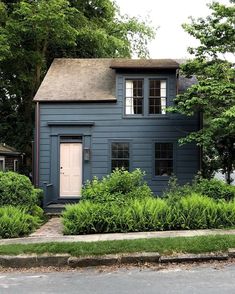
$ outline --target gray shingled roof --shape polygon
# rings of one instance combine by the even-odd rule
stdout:
[[[116,100],[115,89],[115,71],[110,68],[111,59],[55,59],[34,98],[34,101],[98,101],[96,100],[105,101],[109,101]]]
[[[59,101],[116,101],[116,95],[115,91],[116,85],[115,71],[114,68],[127,68],[158,69],[162,68],[171,69],[175,69],[179,67],[179,64],[175,61],[171,59],[90,59],[55,59],[34,98],[34,101]]]
[[[164,69],[175,69],[179,68],[179,63],[172,59],[114,59],[112,62],[110,67],[116,69]]]
[[[19,152],[14,148],[4,143],[0,143],[0,154],[3,155],[20,155],[21,153]]]

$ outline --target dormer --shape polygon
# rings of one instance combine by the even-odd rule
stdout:
[[[176,92],[176,78],[179,67],[179,64],[175,61],[171,59],[114,59],[111,64],[110,68],[115,69],[116,73],[119,77],[117,80],[117,84],[118,89],[122,88],[123,94],[123,113],[126,118],[142,117],[165,116],[166,114],[166,106],[172,105]]]

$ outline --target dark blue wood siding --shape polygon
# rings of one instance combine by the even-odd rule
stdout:
[[[117,75],[117,102],[75,103],[68,102],[62,103],[40,103],[40,167],[39,176],[41,185],[45,182],[52,183],[54,187],[58,186],[58,160],[55,156],[58,152],[58,136],[66,134],[73,135],[81,135],[85,138],[83,143],[89,148],[91,148],[91,161],[88,163],[83,176],[83,180],[89,179],[95,176],[101,177],[110,172],[110,144],[112,140],[130,140],[131,151],[132,169],[140,168],[146,172],[146,179],[155,194],[160,194],[162,190],[167,184],[167,180],[163,177],[156,178],[153,174],[154,168],[154,142],[174,142],[176,146],[174,156],[175,168],[175,172],[181,183],[190,181],[199,168],[199,153],[197,147],[191,143],[180,147],[177,143],[178,139],[184,136],[188,133],[198,128],[198,118],[190,118],[172,114],[156,117],[134,118],[126,118],[123,114],[123,95],[124,91],[123,86],[124,79],[123,75]],[[176,93],[176,85],[175,74],[168,74],[168,105],[171,105]],[[81,121],[93,121],[95,126],[81,126],[77,125],[65,126],[61,125],[55,126],[49,126],[48,123],[54,121],[66,122]],[[54,192],[58,194],[58,189]]]

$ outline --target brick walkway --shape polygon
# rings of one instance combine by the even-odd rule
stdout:
[[[57,217],[52,217],[49,221],[42,226],[40,228],[30,235],[30,237],[59,237],[63,236],[62,229],[63,231],[63,227],[61,222],[61,218]]]

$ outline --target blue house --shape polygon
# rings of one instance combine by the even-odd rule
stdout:
[[[146,172],[146,179],[153,192],[158,196],[166,188],[170,175],[175,174],[181,183],[189,182],[200,168],[200,151],[193,143],[179,146],[178,139],[199,128],[200,124],[199,116],[187,117],[177,114],[167,113],[166,108],[172,105],[175,95],[190,85],[191,81],[180,78],[178,73],[179,65],[175,60],[167,59],[136,60],[130,59],[55,59],[41,85],[34,99],[36,108],[34,179],[36,185],[45,189],[44,205],[63,203],[78,201],[81,195],[81,189],[86,180],[91,179],[95,176],[101,178],[117,167],[124,167],[130,171],[139,168]]]

